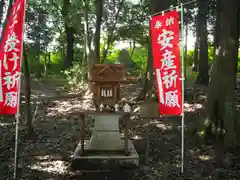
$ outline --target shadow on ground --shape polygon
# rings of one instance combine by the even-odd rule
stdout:
[[[58,180],[76,179],[87,180],[105,179],[114,180],[153,180],[181,180],[226,179],[233,180],[238,178],[238,172],[233,168],[227,168],[230,170],[226,175],[226,170],[222,166],[222,154],[213,147],[204,145],[199,141],[192,137],[191,133],[186,133],[185,140],[185,171],[184,175],[180,175],[181,157],[181,118],[166,118],[159,120],[152,120],[148,123],[143,121],[137,117],[133,118],[131,124],[131,137],[137,135],[145,138],[149,136],[149,149],[148,162],[145,164],[145,146],[138,142],[134,142],[141,157],[141,163],[140,167],[132,171],[125,172],[121,169],[115,169],[110,172],[94,173],[79,175],[74,174],[70,167],[71,164],[70,157],[75,149],[79,140],[81,123],[79,117],[73,113],[78,111],[86,106],[79,100],[73,98],[66,100],[50,101],[40,107],[38,116],[34,122],[35,130],[35,136],[32,141],[25,141],[25,126],[20,125],[19,150],[19,179],[34,180],[40,179],[51,180],[49,179]],[[14,119],[11,117],[6,117],[1,120],[0,129],[1,138],[0,155],[1,162],[0,169],[0,179],[5,180],[13,176],[14,136]],[[200,116],[203,106],[199,104],[186,104],[186,127],[195,126],[201,118]],[[87,127],[88,131],[87,137],[90,137],[91,123],[88,123]],[[20,122],[24,122],[23,118]]]

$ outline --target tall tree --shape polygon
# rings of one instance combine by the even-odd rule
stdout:
[[[184,31],[185,40],[184,45],[185,43],[184,52],[184,61],[185,59],[184,65],[185,63],[184,69],[185,81],[185,83],[187,79],[186,75],[186,71],[187,67],[189,64],[185,64],[187,63],[186,59],[187,61],[188,53],[188,49],[187,47],[188,43],[187,45],[188,40],[188,36],[190,27],[189,25],[192,21],[192,10],[189,8],[184,8],[184,23],[185,31],[184,29],[185,33]]]
[[[70,12],[71,2],[70,0],[63,0],[62,14],[64,19],[64,24],[65,28],[66,38],[67,44],[66,57],[64,61],[64,66],[65,68],[69,68],[73,64],[74,46],[74,34],[75,30],[74,25],[71,20]]]
[[[148,54],[148,72],[147,79],[149,79],[144,82],[148,84],[146,85],[145,85],[148,89],[147,93],[149,91],[149,96],[151,93],[152,92],[148,90],[151,90],[152,88],[154,83],[153,68],[153,61],[152,50],[151,33],[149,28],[149,37]],[[170,6],[178,4],[177,3],[177,1],[175,0],[170,1],[168,0],[163,1],[153,0],[151,4],[152,14],[157,13],[161,11],[169,8]]]
[[[25,28],[26,38],[29,40],[25,42],[28,50],[27,49],[29,56],[31,53],[31,58],[29,58],[29,64],[32,64],[39,65],[37,69],[32,69],[32,67],[29,69],[34,71],[35,75],[40,76],[41,76],[44,71],[46,73],[47,66],[44,67],[42,66],[41,57],[46,57],[49,50],[49,44],[52,42],[55,35],[56,30],[58,30],[58,27],[60,23],[54,23],[55,19],[60,19],[59,17],[60,13],[57,13],[57,11],[55,11],[55,6],[51,6],[50,2],[42,1],[28,0],[27,8],[26,11]],[[46,63],[43,64],[46,65]]]
[[[25,88],[24,86],[25,92],[26,104],[25,108],[26,116],[26,124],[28,129],[27,132],[26,136],[28,139],[33,137],[34,131],[34,130],[32,122],[31,102],[31,89],[30,76],[29,65],[27,55],[25,44],[23,46],[23,54],[24,68],[24,72]]]
[[[198,30],[196,31],[199,31],[200,49],[199,55],[200,59],[199,64],[199,74],[197,79],[197,83],[203,85],[208,85],[209,78],[208,67],[208,40],[207,35],[208,37],[207,28],[207,22],[208,4],[208,0],[199,0],[199,12],[198,10],[199,21]]]
[[[145,98],[147,92],[149,93],[149,97],[151,95],[151,91],[154,83],[153,68],[153,61],[152,50],[151,33],[150,27],[149,25],[149,29],[148,54],[147,71],[147,72],[145,75],[145,82],[143,88],[144,89],[140,92],[139,99],[141,99]],[[167,9],[172,5],[176,4],[178,2],[174,0],[170,1],[165,0],[167,1],[152,0],[150,4],[149,5],[151,10],[152,10],[151,14],[157,13],[163,10]]]
[[[220,12],[218,8],[219,8],[219,0],[217,0],[216,4],[216,8],[215,8],[216,10],[215,14],[216,18],[214,29],[214,54],[213,61],[215,60],[216,56],[216,52],[217,48],[219,45],[219,37],[220,39],[219,35],[220,21],[219,23],[220,19],[219,16]]]
[[[96,24],[95,35],[94,40],[95,52],[96,63],[100,63],[100,43],[101,31],[101,27],[103,12],[103,6],[104,0],[95,0],[96,12]]]
[[[200,41],[199,28],[200,18],[200,14],[198,9],[198,13],[196,17],[196,26],[195,39],[196,37],[195,41],[194,50],[193,62],[192,67],[192,71],[197,72],[199,68],[199,55]]]
[[[236,93],[235,95],[236,77],[237,64],[239,41],[239,0],[218,0],[218,5],[217,9],[219,14],[217,21],[220,23],[219,27],[216,32],[219,36],[219,40],[216,49],[216,58],[212,65],[211,76],[209,84],[208,107],[208,118],[206,122],[207,127],[205,132],[208,134],[207,132],[211,132],[212,128],[212,125],[223,128],[224,125],[226,131],[225,140],[225,144],[232,145],[236,143],[236,131],[237,127],[236,118]]]
[[[5,0],[0,0],[0,24],[2,24],[3,18],[4,7],[5,5]]]
[[[90,49],[88,40],[89,38],[89,26],[88,22],[89,18],[88,17],[88,13],[89,5],[88,0],[84,0],[83,2],[84,10],[84,45],[83,60],[82,65],[85,65],[87,63],[88,59],[88,57]]]
[[[104,48],[102,58],[102,60],[103,64],[106,59],[108,52],[109,49],[111,44],[112,44],[115,30],[116,28],[117,22],[118,24],[119,15],[124,3],[124,0],[121,0],[117,9],[118,9],[116,13],[115,14],[116,4],[115,0],[112,6],[113,6],[113,13],[115,17],[113,21],[110,21],[112,25],[110,25],[110,29],[108,31],[107,36],[108,34],[107,41],[107,42]],[[108,26],[109,28],[109,25]]]

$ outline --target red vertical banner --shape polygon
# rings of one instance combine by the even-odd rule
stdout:
[[[179,13],[175,10],[166,13],[151,17],[151,32],[152,40],[153,62],[156,82],[158,91],[159,107],[160,114],[167,115],[182,115],[182,98],[181,75],[180,50],[179,45]]]
[[[0,81],[0,114],[16,114],[18,110],[19,100],[21,69],[22,52],[23,48],[22,44],[23,42],[23,30],[24,22],[25,4],[25,0],[15,0],[7,20],[5,28],[2,34],[2,41],[0,45],[0,71],[1,69],[0,76],[1,74]]]

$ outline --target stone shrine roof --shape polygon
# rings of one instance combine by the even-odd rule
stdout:
[[[126,82],[128,81],[125,74],[125,69],[123,64],[95,64],[91,70],[90,74],[89,81],[98,82]]]

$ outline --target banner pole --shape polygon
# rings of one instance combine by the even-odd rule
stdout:
[[[20,109],[21,91],[21,79],[22,73],[21,73],[20,74],[18,89],[18,105],[17,112],[15,116],[16,120],[15,133],[15,145],[14,162],[14,180],[17,180],[18,160],[18,143],[19,127]],[[21,71],[22,67],[23,51],[24,31],[25,18],[25,14],[26,0],[24,0],[24,2],[23,9],[24,7],[23,14],[23,22],[22,29],[23,27],[22,36],[23,36],[22,39],[21,50],[22,50],[20,59],[20,72],[22,72]]]
[[[19,118],[20,116],[19,111],[15,116],[16,120],[15,133],[15,146],[14,161],[14,180],[17,180],[17,176],[18,162],[18,136],[19,122]],[[18,96],[18,98],[20,103],[20,99]],[[19,87],[20,89],[20,84]],[[21,95],[17,95],[19,96]]]
[[[182,125],[182,130],[181,135],[182,133],[181,144],[181,173],[184,173],[184,134],[185,124],[184,119],[185,121],[184,110],[184,98],[185,94],[184,85],[184,79],[185,81],[184,76],[184,43],[183,39],[184,35],[184,29],[183,12],[184,14],[183,7],[183,3],[181,3],[181,58],[182,74],[181,72],[182,76],[182,122],[181,127]]]

